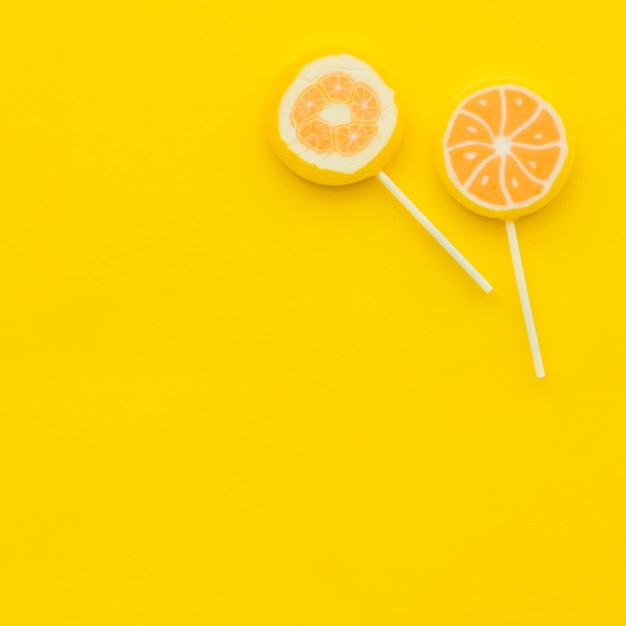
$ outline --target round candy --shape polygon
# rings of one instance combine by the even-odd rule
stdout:
[[[396,101],[396,94],[369,64],[353,55],[343,52],[334,54],[315,54],[294,63],[285,70],[273,89],[266,117],[268,135],[273,148],[279,157],[293,172],[310,181],[330,185],[341,185],[355,182],[378,174],[397,148],[400,140],[402,115]]]
[[[535,88],[517,79],[499,78],[480,83],[468,89],[458,97],[451,107],[438,134],[437,161],[441,177],[451,194],[465,207],[480,214],[505,220],[512,220],[535,211],[546,205],[559,192],[566,181],[572,167],[574,154],[573,137],[569,124]]]

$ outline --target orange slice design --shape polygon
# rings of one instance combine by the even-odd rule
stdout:
[[[451,130],[447,144],[450,148],[466,142],[483,142],[493,144],[493,136],[486,124],[479,119],[461,112],[456,118]]]
[[[318,116],[321,111],[326,105],[328,101],[320,87],[316,85],[312,85],[304,90],[298,98],[292,110],[291,117],[292,124],[297,127],[307,120]]]
[[[512,157],[507,156],[505,164],[504,177],[506,188],[513,202],[520,203],[540,195],[544,185],[531,179],[518,163]]]
[[[366,124],[354,123],[352,124],[342,125],[335,127],[335,141],[336,151],[340,154],[346,156],[350,156],[359,152],[368,145],[376,133],[376,126],[372,124]]]
[[[469,191],[476,196],[483,198],[492,205],[503,207],[507,206],[507,199],[501,184],[500,172],[502,159],[499,155],[484,162],[474,173],[474,179],[469,186]]]
[[[513,141],[519,143],[541,146],[547,143],[557,142],[561,139],[559,130],[552,116],[544,109],[532,123],[512,137]]]
[[[350,108],[352,117],[355,122],[366,123],[373,123],[380,117],[381,107],[378,97],[374,91],[363,83],[357,83],[354,89],[354,93]]]
[[[480,144],[469,144],[461,147],[453,148],[449,153],[451,165],[458,178],[460,183],[464,185],[479,164],[483,162],[489,157],[496,154],[494,148]]]
[[[543,181],[547,180],[551,175],[558,161],[561,149],[557,146],[539,149],[530,149],[519,146],[513,145],[511,149],[511,154],[517,158],[526,171],[535,177]]]
[[[316,118],[308,121],[299,126],[296,131],[298,139],[305,145],[318,152],[331,152],[333,148],[332,128],[328,123],[320,119]]]
[[[450,182],[469,199],[483,207],[506,210],[529,206],[547,193],[562,169],[567,149],[565,134],[559,117],[551,106],[527,89],[510,85],[490,87],[469,96],[457,106],[448,125],[444,139],[445,162]]]
[[[482,119],[494,135],[496,136],[501,132],[502,113],[503,115],[501,94],[495,90],[471,99],[463,105],[464,110],[477,116]]]
[[[519,128],[531,118],[538,108],[538,102],[522,91],[510,89],[506,89],[504,93],[506,112],[506,123],[503,131],[505,136],[509,136]]]
[[[347,74],[339,72],[321,76],[317,83],[306,88],[298,97],[291,112],[291,122],[296,130],[296,136],[303,145],[319,153],[336,152],[343,156],[353,156],[368,146],[378,131],[376,124],[382,110],[379,98],[374,90],[362,83],[357,83]],[[352,121],[347,124],[345,116],[342,124],[334,125],[331,119],[334,115],[324,117],[319,114],[327,107],[344,107]]]
[[[337,103],[341,103],[345,104],[349,103],[351,98],[354,87],[354,81],[347,75],[343,73],[335,73],[324,76],[320,79],[318,83],[326,95],[329,101]]]

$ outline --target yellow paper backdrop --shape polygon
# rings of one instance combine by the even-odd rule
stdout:
[[[396,3],[318,1],[312,4],[179,1],[73,2],[5,2],[0,20],[0,623],[10,626],[172,625],[251,626],[622,626],[626,621],[625,303],[624,84],[624,8],[606,0],[586,4],[567,1]],[[431,137],[438,113],[466,84],[499,74],[519,75],[547,88],[567,106],[577,132],[578,155],[570,181],[552,205],[518,222],[518,233],[547,373],[545,381],[534,378],[503,225],[467,212],[452,200],[435,175]],[[270,152],[262,130],[262,105],[273,75],[293,56],[329,42],[364,50],[394,77],[409,106],[405,139],[386,171],[496,287],[486,297],[375,179],[344,188],[323,188],[295,178]]]

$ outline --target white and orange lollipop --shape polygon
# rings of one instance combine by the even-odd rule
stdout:
[[[465,207],[482,215],[504,220],[526,327],[537,377],[543,377],[545,373],[527,289],[514,220],[541,208],[554,198],[564,185],[571,170],[574,156],[573,136],[569,125],[550,103],[532,87],[519,79],[497,78],[474,85],[462,93],[454,102],[445,118],[437,138],[437,159],[439,172],[448,190]]]
[[[369,64],[351,54],[340,52],[310,55],[295,62],[282,73],[273,90],[266,117],[268,136],[273,149],[282,161],[296,174],[310,181],[328,185],[342,185],[357,182],[369,177],[376,177],[487,293],[493,288],[467,260],[389,178],[382,169],[398,147],[402,135],[404,110],[398,104],[397,94]]]

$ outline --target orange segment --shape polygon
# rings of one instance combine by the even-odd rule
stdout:
[[[317,152],[331,152],[333,148],[332,127],[326,122],[318,118],[308,121],[299,126],[296,131],[298,139],[305,145],[311,148]]]
[[[361,83],[357,83],[355,87],[352,101],[350,107],[353,120],[360,123],[373,123],[379,118],[381,111],[381,106],[377,94],[369,87]]]
[[[504,135],[508,136],[515,132],[521,125],[525,123],[531,118],[538,108],[538,102],[528,94],[522,91],[509,88],[504,91],[506,113],[506,117],[504,129]]]
[[[297,99],[291,113],[291,121],[293,125],[297,127],[304,122],[317,116],[328,102],[326,97],[320,87],[315,84],[306,88]]]
[[[350,100],[354,86],[354,81],[347,75],[343,73],[334,73],[322,77],[318,82],[327,97],[331,102],[348,104]]]
[[[349,156],[357,153],[367,146],[376,134],[378,128],[373,124],[364,124],[354,123],[335,127],[335,146],[338,153],[345,156]]]
[[[547,180],[552,173],[561,153],[561,148],[556,146],[538,149],[532,149],[526,148],[512,144],[511,152],[520,162],[527,171],[535,177],[541,180]]]
[[[447,145],[452,148],[457,145],[468,141],[477,142],[493,143],[493,138],[487,126],[483,123],[461,112],[457,115],[450,133]]]
[[[543,109],[537,118],[527,127],[517,134],[513,135],[512,140],[517,143],[536,145],[543,145],[547,143],[559,141],[561,137],[559,130],[554,119],[546,109]]]
[[[474,114],[481,118],[490,129],[495,136],[500,133],[502,117],[502,100],[500,90],[495,89],[479,95],[465,103],[464,110]]]
[[[487,158],[495,154],[495,149],[479,144],[473,144],[452,149],[449,154],[451,165],[461,185],[465,184],[475,169]]]
[[[529,178],[511,156],[507,156],[505,164],[505,185],[510,195],[513,202],[517,203],[526,202],[540,195],[543,190],[544,185],[536,182]]]
[[[496,206],[506,206],[508,202],[500,183],[500,169],[502,158],[497,156],[483,164],[478,170],[475,178],[467,190],[480,200]]]

